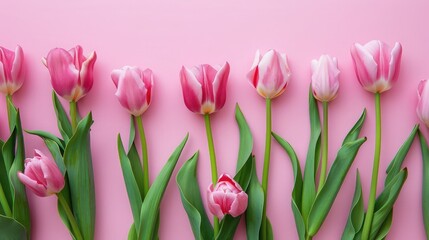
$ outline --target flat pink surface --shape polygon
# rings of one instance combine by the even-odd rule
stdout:
[[[228,0],[206,1],[191,0],[185,1],[57,1],[2,1],[0,12],[1,46],[12,48],[18,43],[23,47],[29,74],[23,87],[13,98],[21,110],[24,128],[45,130],[58,134],[51,98],[50,76],[40,60],[53,47],[69,48],[81,43],[86,54],[93,50],[97,50],[98,58],[95,68],[95,82],[92,91],[79,104],[83,115],[92,109],[95,121],[91,134],[97,202],[96,239],[109,240],[126,239],[132,217],[117,154],[116,136],[119,132],[127,140],[129,125],[129,116],[114,96],[115,88],[110,78],[110,70],[126,65],[152,68],[156,76],[153,103],[144,116],[149,150],[151,180],[158,173],[170,154],[186,133],[190,132],[190,138],[174,173],[195,151],[200,150],[199,181],[203,194],[210,181],[209,159],[202,117],[189,112],[183,103],[178,74],[182,65],[190,66],[201,63],[220,64],[227,60],[231,65],[226,106],[213,116],[212,120],[219,172],[234,174],[238,144],[238,131],[234,118],[234,103],[239,103],[250,125],[255,141],[254,152],[257,158],[258,175],[262,172],[265,126],[264,101],[248,83],[246,75],[257,49],[265,51],[271,48],[287,53],[293,76],[286,92],[273,102],[273,130],[288,140],[294,146],[303,166],[309,139],[309,130],[307,94],[310,77],[310,61],[324,53],[328,53],[338,58],[341,71],[339,96],[330,106],[330,133],[329,157],[332,162],[344,136],[365,107],[369,111],[361,136],[368,136],[368,142],[363,145],[325,222],[315,239],[339,239],[344,227],[353,195],[356,169],[361,172],[365,201],[368,197],[374,146],[374,112],[372,95],[362,89],[355,76],[349,51],[351,45],[355,42],[365,43],[373,39],[381,39],[392,45],[396,41],[403,43],[403,58],[399,82],[389,91],[382,95],[383,128],[379,191],[384,180],[384,170],[418,119],[415,113],[417,83],[422,79],[429,77],[429,33],[427,26],[428,2],[424,0],[406,1],[339,1],[262,1]],[[404,164],[409,170],[409,176],[395,206],[393,227],[387,239],[425,239],[421,213],[421,192],[422,164],[420,150],[416,140]],[[268,214],[272,222],[276,239],[298,239],[290,206],[293,178],[289,159],[280,147],[273,142],[268,205]],[[28,191],[33,223],[32,237],[36,240],[69,239],[68,233],[57,214],[55,197],[41,199]],[[182,206],[178,189],[173,178],[162,201],[160,239],[193,239],[187,216]],[[41,139],[25,134],[26,156],[32,156],[32,149],[37,148],[47,152]],[[4,139],[7,135],[5,103],[0,100],[0,136]],[[240,224],[235,239],[245,239],[244,224]]]

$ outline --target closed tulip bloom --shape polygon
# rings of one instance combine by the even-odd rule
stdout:
[[[211,213],[221,219],[227,214],[229,214],[234,217],[236,217],[244,213],[247,208],[248,202],[248,197],[239,184],[227,174],[222,174],[214,187],[212,183],[209,187],[207,196],[208,198],[208,206]]]
[[[227,61],[222,67],[218,68],[213,67],[207,64],[198,65],[191,68],[187,68],[183,66],[180,72],[180,77],[183,95],[185,104],[189,110],[195,113],[206,114],[210,114],[219,110],[224,106],[226,99],[226,89],[230,68],[229,64]]]
[[[400,43],[396,42],[393,48],[391,48],[383,42],[378,40],[373,40],[364,45],[356,43],[351,47],[351,53],[354,63],[355,71],[360,84],[368,91],[375,93],[381,93],[391,88],[393,84],[397,81],[399,73],[402,51],[402,47]]]
[[[259,50],[258,50],[255,57],[252,68],[247,75],[251,83],[262,97],[272,99],[282,94],[285,90],[288,84],[291,74],[287,61],[286,55],[278,52],[274,50],[270,50],[262,56],[261,55]]]
[[[340,71],[339,72],[338,66],[337,59],[328,55],[322,55],[318,60],[314,59],[311,63],[312,75],[312,84],[313,94],[316,99],[322,102],[328,102],[334,99],[337,95],[339,87],[339,81],[338,79]]]
[[[0,47],[0,92],[6,95],[13,95],[13,93],[20,89],[23,84],[24,78],[24,73],[25,73],[23,65],[24,65],[24,56],[22,48],[19,46],[17,46],[14,52],[6,48]]]
[[[421,121],[424,122],[427,127],[429,127],[429,89],[428,80],[423,80],[419,83],[418,88],[418,95],[417,114]]]
[[[35,150],[35,156],[32,158],[27,158],[25,161],[25,166],[24,173],[18,171],[18,177],[22,183],[32,190],[37,196],[43,197],[58,193],[63,189],[64,185],[64,178],[61,172],[55,162],[47,157],[40,150]]]
[[[50,72],[52,85],[57,94],[67,100],[76,102],[87,94],[91,89],[93,85],[93,69],[97,57],[94,50],[87,59],[84,55],[82,47],[78,45],[68,51],[61,48],[54,48],[49,52],[47,57],[42,59],[43,62]]]
[[[114,83],[117,89],[115,94],[122,106],[128,110],[132,115],[136,116],[140,116],[146,111],[149,106],[151,102],[153,83],[153,75],[151,70],[147,69],[143,71],[136,67],[125,66],[119,69],[112,71],[111,76]]]

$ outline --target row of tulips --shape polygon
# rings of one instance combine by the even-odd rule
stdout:
[[[339,87],[339,72],[337,59],[328,55],[323,55],[318,59],[311,62],[312,75],[309,96],[309,111],[311,132],[304,172],[291,145],[272,130],[272,100],[284,92],[289,82],[291,74],[285,54],[271,50],[262,55],[258,50],[253,64],[247,76],[250,82],[266,101],[266,138],[262,182],[257,176],[251,131],[238,105],[235,115],[240,134],[236,173],[233,178],[228,174],[218,174],[210,115],[224,107],[226,99],[226,88],[230,67],[227,61],[223,66],[215,67],[205,64],[190,68],[182,67],[180,74],[184,103],[191,112],[201,114],[204,119],[211,163],[212,183],[207,190],[206,199],[209,210],[214,217],[212,225],[203,206],[203,199],[196,176],[198,152],[183,164],[176,177],[183,205],[188,216],[195,239],[232,239],[241,217],[245,213],[248,239],[273,239],[272,227],[266,213],[271,145],[272,137],[284,148],[291,161],[295,180],[291,202],[299,238],[310,239],[316,235],[328,213],[360,147],[367,139],[358,137],[366,115],[365,110],[346,136],[332,166],[328,169],[328,103],[336,98]],[[38,196],[56,195],[58,199],[58,210],[61,218],[74,239],[93,239],[95,222],[95,200],[89,132],[93,122],[91,112],[81,119],[76,103],[91,90],[93,83],[93,69],[97,56],[94,51],[86,58],[80,45],[68,51],[57,47],[49,52],[43,63],[49,71],[53,88],[53,102],[61,137],[42,131],[26,131],[42,138],[52,155],[52,159],[35,149],[35,157],[24,160],[24,143],[18,108],[13,105],[12,96],[22,85],[25,77],[24,54],[19,45],[14,52],[0,46],[0,91],[6,95],[11,136],[1,144],[0,167],[0,232],[11,239],[30,238],[31,226],[25,190],[18,179]],[[367,210],[365,212],[359,174],[357,174],[355,194],[342,239],[383,239],[389,231],[393,217],[393,206],[407,177],[407,169],[400,169],[416,133],[419,133],[425,166],[424,177],[423,202],[429,200],[429,150],[424,137],[415,127],[388,167],[384,190],[377,196],[377,190],[381,143],[381,93],[390,89],[398,79],[402,50],[401,44],[397,43],[391,48],[383,42],[374,40],[364,45],[354,44],[351,51],[357,77],[363,88],[374,93],[376,110],[376,135],[373,172]],[[143,126],[142,115],[150,105],[154,83],[152,70],[126,66],[112,71],[111,77],[117,89],[115,94],[121,105],[130,112],[130,135],[128,147],[124,147],[122,139],[118,135],[118,154],[134,220],[128,234],[128,239],[158,239],[160,202],[187,140],[187,135],[172,154],[155,180],[150,184],[147,141]],[[429,85],[423,80],[418,87],[419,102],[417,109],[418,117],[429,126]],[[425,227],[429,237],[429,208],[423,204]],[[68,115],[58,98],[57,94],[70,103]],[[321,121],[317,100],[322,104],[323,116]]]

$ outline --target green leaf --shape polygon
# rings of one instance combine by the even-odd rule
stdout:
[[[135,225],[133,222],[132,224],[129,231],[128,236],[128,238],[126,239],[131,240],[137,240],[138,238]]]
[[[272,135],[275,139],[287,153],[291,161],[293,170],[294,178],[294,187],[292,193],[292,199],[291,204],[297,230],[299,238],[301,240],[305,239],[305,235],[306,227],[301,213],[302,199],[302,190],[303,184],[301,167],[297,156],[294,150],[290,144],[278,135],[274,133]]]
[[[168,183],[182,151],[188,139],[188,134],[186,136],[179,146],[174,151],[153,183],[148,192],[143,203],[140,216],[139,238],[147,240],[156,237],[157,233],[155,230],[157,223],[157,218],[159,210],[160,203]]]
[[[347,142],[351,142],[356,140],[357,139],[358,139],[360,132],[363,126],[363,124],[366,118],[366,109],[364,109],[359,119],[348,133],[343,141],[342,145],[346,144]]]
[[[272,227],[272,225],[269,219],[267,217],[267,238],[265,239],[269,240],[273,240],[274,238]]]
[[[38,136],[42,138],[43,140],[48,139],[55,142],[60,148],[62,148],[61,149],[63,153],[65,144],[63,140],[48,132],[36,130],[27,130],[26,132],[30,134]]]
[[[58,199],[57,201],[57,206],[58,212],[63,223],[67,228],[71,236],[74,236],[74,233],[69,221],[63,206],[62,205]],[[64,198],[68,205],[68,206],[72,206],[72,204],[70,198],[70,188],[69,186],[67,173],[66,172],[64,176],[65,180],[65,184],[64,187],[61,191],[60,193]]]
[[[141,198],[143,202],[145,197],[144,194],[144,185],[143,187],[144,176],[143,169],[139,154],[138,153],[135,144],[132,144],[130,149],[127,155],[130,163],[131,164],[131,168],[133,172],[134,177],[138,187],[139,193],[141,197]]]
[[[8,176],[8,170],[6,170],[3,154],[0,154],[0,186],[2,186],[4,192],[6,197],[7,203],[8,201],[9,206],[12,206],[12,193],[10,187],[10,182]],[[0,214],[4,214],[5,213],[0,203]],[[2,149],[4,145],[4,141],[3,143],[0,139],[0,149]]]
[[[16,141],[17,130],[14,127],[14,129],[11,133],[7,141],[3,144],[2,151],[3,158],[6,172],[9,172],[15,157]]]
[[[24,145],[23,134],[21,125],[20,114],[18,110],[15,119],[15,127],[14,131],[16,131],[16,150],[14,155],[14,159],[11,167],[9,171],[9,177],[12,189],[14,193],[13,198],[13,218],[25,227],[28,237],[31,231],[30,213],[27,199],[25,186],[22,184],[17,175],[18,171],[23,171],[24,167],[25,152]]]
[[[70,197],[72,204],[72,209],[80,229],[84,240],[93,239],[94,235],[95,219],[95,194],[93,172],[90,144],[90,128],[93,122],[91,113],[79,122],[75,133],[67,144],[64,154],[64,161],[66,166],[68,179],[70,188]]]
[[[383,225],[385,220],[388,218],[393,208],[394,203],[395,203],[398,196],[407,177],[407,169],[405,168],[398,173],[389,183],[382,192],[376,200],[375,205],[375,209],[372,223],[371,228],[370,239],[374,239],[377,235],[378,232]]]
[[[429,149],[426,141],[422,133],[419,131],[418,133],[419,135],[421,151],[422,155],[423,165],[423,169],[422,202],[422,206],[424,225],[427,238],[429,238],[429,204],[427,204],[429,201]]]
[[[259,240],[259,235],[262,219],[263,208],[264,198],[264,193],[261,185],[258,179],[256,172],[255,158],[253,156],[252,161],[252,170],[250,183],[247,190],[248,198],[248,206],[245,214],[246,222],[246,231],[248,240]]]
[[[135,135],[135,131],[134,116],[132,115],[130,115],[130,128],[128,149],[130,152],[130,150],[134,143],[136,134]]]
[[[15,107],[12,102],[12,98],[11,97],[7,97],[7,108],[9,124],[9,128],[10,132],[12,132],[16,125],[16,122],[17,118],[16,118],[18,110]]]
[[[10,218],[0,215],[0,227],[1,239],[8,240],[22,240],[27,239],[27,234],[26,230],[24,226],[14,219]]]
[[[401,169],[401,166],[413,142],[415,136],[418,130],[418,125],[415,125],[408,138],[407,139],[400,148],[394,158],[389,165],[386,171],[387,175],[385,181],[385,186],[398,174]]]
[[[393,219],[393,211],[394,210],[390,211],[390,212],[380,228],[375,239],[378,240],[380,240],[385,239],[391,227]]]
[[[319,112],[317,102],[314,97],[310,86],[309,93],[309,102],[310,124],[311,128],[310,141],[307,153],[306,163],[304,172],[304,176],[302,196],[302,207],[300,208],[302,216],[305,222],[306,222],[315,198],[316,196],[316,189],[315,178],[317,171],[318,164],[320,156],[321,130]]]
[[[66,143],[68,142],[71,137],[72,139],[73,134],[72,127],[69,119],[66,112],[63,107],[57,96],[55,92],[53,90],[52,94],[52,97],[54,106],[55,114],[56,112],[58,128],[62,136]]]
[[[343,145],[339,151],[335,160],[330,170],[325,183],[321,190],[317,196],[311,209],[310,214],[308,220],[308,233],[310,236],[314,236],[320,228],[328,213],[329,212],[347,173],[353,162],[361,145],[366,141],[366,138],[361,138],[352,142],[347,142]]]
[[[240,139],[238,156],[236,172],[239,172],[240,170],[248,160],[250,155],[251,155],[253,148],[253,138],[246,120],[238,104],[236,104],[235,116],[239,129]]]
[[[220,224],[220,227],[218,235],[214,238],[217,240],[232,240],[234,237],[235,232],[240,220],[241,216],[239,216],[235,218],[228,214],[227,216],[226,214]]]
[[[205,211],[203,203],[201,197],[200,189],[198,183],[196,175],[197,171],[198,152],[196,152],[189,160],[185,162],[179,171],[176,177],[176,181],[179,188],[183,206],[188,216],[194,236],[195,240],[210,240],[214,239],[214,233],[213,228],[207,215]]]
[[[356,181],[354,195],[350,212],[342,237],[342,240],[346,240],[355,239],[356,234],[361,230],[364,220],[365,213],[362,193],[362,189],[359,171],[357,171],[356,174]]]
[[[122,171],[125,183],[130,204],[133,216],[135,226],[140,226],[140,213],[143,201],[140,190],[139,189],[138,184],[134,175],[131,163],[131,161],[128,157],[125,151],[120,135],[118,135],[117,140],[118,150],[120,161]]]

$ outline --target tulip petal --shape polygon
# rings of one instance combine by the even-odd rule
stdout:
[[[213,188],[212,184],[209,188],[208,193],[207,191],[208,206],[211,213],[216,216],[220,219],[222,219],[223,218],[225,214],[223,213],[221,208],[219,204],[215,201],[212,190]]]
[[[152,90],[154,83],[153,77],[153,73],[151,69],[145,69],[141,74],[141,79],[143,79],[144,85],[147,90],[146,99],[147,105],[149,106],[151,102],[152,94]]]
[[[236,217],[244,213],[247,208],[248,202],[248,197],[246,193],[245,192],[241,192],[237,194],[236,197],[231,205],[231,210],[230,208],[229,214],[233,216],[234,217]]]
[[[139,116],[147,109],[148,105],[146,102],[146,98],[147,90],[143,82],[140,78],[141,73],[139,69],[137,68],[126,67],[120,77],[117,90],[115,94],[118,98],[121,104],[126,108],[135,116]]]
[[[43,186],[43,185],[37,183],[37,181],[33,180],[24,174],[20,172],[18,172],[18,177],[21,182],[27,187],[31,189],[35,194],[41,197],[43,197],[47,196],[47,194],[46,190]]]
[[[7,83],[5,74],[4,70],[4,66],[2,62],[0,60],[0,90],[1,92],[6,93],[7,89]]]
[[[257,50],[256,53],[252,66],[247,76],[252,85],[256,88],[257,86],[259,72],[258,69],[258,65],[261,59],[261,55],[259,50]]]
[[[400,65],[401,61],[402,51],[402,47],[400,43],[396,42],[392,50],[391,51],[389,65],[388,79],[391,79],[392,82],[396,82],[398,78],[399,74]]]
[[[201,109],[202,99],[202,85],[197,79],[195,75],[188,69],[184,67],[183,66],[180,72],[180,77],[182,88],[183,95],[185,104],[190,111],[197,113],[199,113]]]
[[[11,70],[11,79],[14,86],[13,87],[13,91],[11,94],[17,90],[22,86],[24,78],[24,73],[25,71],[23,67],[24,57],[23,51],[21,47],[17,46],[15,50],[14,57],[14,59]]]
[[[372,86],[372,80],[377,78],[377,64],[369,51],[365,49],[365,47],[357,43],[352,46],[351,53],[352,57],[354,61],[355,71],[357,75],[359,81],[362,86],[367,89]]]
[[[95,62],[97,58],[96,52],[94,50],[84,62],[83,60],[80,70],[80,85],[83,89],[84,93],[86,93],[90,91],[93,85],[93,71]]]
[[[228,62],[226,62],[219,70],[216,75],[213,82],[213,89],[215,98],[215,111],[221,109],[224,105],[226,101],[226,90],[228,78],[230,70],[230,66]]]

